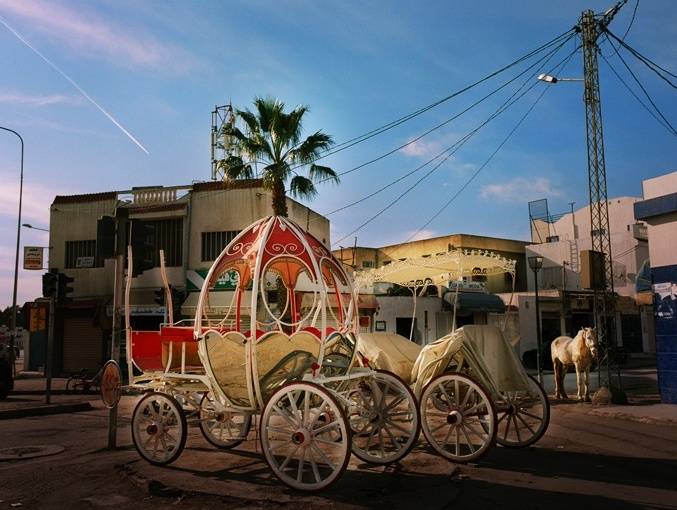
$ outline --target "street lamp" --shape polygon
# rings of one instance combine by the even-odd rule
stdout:
[[[585,80],[581,78],[562,78],[556,77],[552,75],[546,74],[541,74],[536,78],[539,80],[547,83],[554,84],[560,82],[582,82]]]
[[[31,229],[38,230],[46,232],[49,232],[49,229],[41,228],[42,227],[37,227],[27,223],[22,224],[23,227]]]
[[[12,375],[14,376],[15,368],[15,355],[14,348],[15,342],[17,314],[16,310],[18,278],[20,239],[22,204],[23,181],[24,159],[24,143],[23,139],[19,133],[11,129],[0,126],[0,130],[11,133],[18,137],[21,145],[20,174],[19,204],[18,211],[16,246],[14,274],[12,307],[10,327],[11,327],[10,342],[10,358]]]
[[[538,382],[542,384],[542,367],[541,363],[542,355],[541,327],[539,297],[538,296],[538,277],[537,279],[538,272],[543,266],[543,256],[529,256],[528,261],[529,267],[533,270],[534,274],[535,296],[535,309],[536,317],[537,339],[537,374]]]

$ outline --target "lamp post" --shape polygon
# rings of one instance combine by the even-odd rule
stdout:
[[[0,130],[11,133],[18,137],[21,145],[20,174],[19,204],[18,209],[17,234],[16,239],[15,265],[14,269],[13,292],[11,320],[10,325],[11,329],[10,340],[10,358],[12,375],[14,376],[15,368],[15,355],[14,351],[17,315],[16,309],[17,297],[18,277],[20,240],[22,206],[23,179],[24,161],[24,143],[23,139],[19,133],[11,129],[0,126]]]
[[[529,256],[528,261],[529,267],[533,270],[534,274],[535,298],[536,327],[537,331],[537,374],[538,382],[542,384],[542,366],[541,362],[542,358],[541,323],[540,316],[540,309],[538,293],[538,271],[542,268],[543,262],[543,256]]]

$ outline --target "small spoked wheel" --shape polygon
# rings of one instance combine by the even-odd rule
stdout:
[[[444,457],[455,462],[463,463],[475,461],[485,454],[495,442],[497,426],[495,408],[489,395],[483,387],[469,376],[459,373],[442,374],[431,381],[424,389],[420,402],[422,426],[425,437],[433,448]]]
[[[532,376],[529,376],[529,391],[507,392],[502,394],[503,398],[498,413],[497,423],[498,427],[497,442],[503,446],[514,448],[521,448],[529,446],[537,442],[544,434],[549,424],[550,410],[548,398],[541,386]]]
[[[215,447],[223,449],[230,449],[235,447],[242,443],[247,437],[251,426],[251,413],[229,409],[225,409],[214,400],[213,396],[209,393],[205,393],[200,403],[199,427],[205,439]]]
[[[396,375],[386,371],[377,371],[373,376],[360,381],[356,389],[350,392],[350,424],[352,431],[352,452],[363,461],[374,464],[388,464],[398,461],[408,454],[416,443],[420,432],[420,416],[416,399],[410,388]]]
[[[319,385],[307,382],[292,382],[282,387],[273,394],[263,410],[260,428],[262,450],[267,463],[282,482],[296,490],[315,491],[325,488],[337,480],[345,470],[349,461],[351,440],[349,426],[343,410],[331,393]]]
[[[187,426],[185,417],[180,406],[172,396],[163,393],[155,392],[148,394],[141,399],[134,410],[132,418],[132,436],[135,447],[140,455],[150,463],[158,465],[166,465],[177,459],[181,453],[185,445],[187,434]]]

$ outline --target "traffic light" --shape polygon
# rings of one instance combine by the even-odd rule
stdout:
[[[69,294],[73,292],[73,287],[68,286],[74,281],[74,277],[70,277],[63,273],[58,273],[57,297],[57,301],[62,303],[64,302],[73,301]]]
[[[58,282],[58,274],[56,270],[49,270],[51,271],[42,275],[42,292],[44,297],[48,298],[54,296],[56,296],[57,292]]]
[[[140,275],[141,273],[154,267],[154,247],[155,227],[153,223],[136,219],[132,219],[130,223],[131,229],[130,244],[132,248],[133,268],[133,277]]]
[[[109,216],[105,216],[97,220],[96,256],[98,260],[114,257],[115,255],[115,230],[116,224],[115,218]]]
[[[160,306],[164,306],[165,304],[165,292],[164,288],[160,288],[160,289],[154,291],[155,296],[154,301],[154,302]]]

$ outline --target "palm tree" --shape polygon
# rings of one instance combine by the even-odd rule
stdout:
[[[327,181],[340,182],[336,172],[327,166],[316,165],[314,161],[333,144],[332,137],[319,130],[301,141],[303,115],[310,109],[306,106],[299,106],[287,114],[284,103],[277,99],[256,97],[254,101],[255,113],[248,110],[236,110],[236,116],[244,122],[246,128],[244,133],[233,124],[225,127],[222,134],[231,137],[234,154],[219,163],[227,179],[250,179],[256,177],[262,177],[264,188],[271,191],[274,215],[287,216],[285,187],[288,180],[290,194],[295,197],[310,199],[317,195],[316,183]],[[263,166],[256,176],[252,165]],[[307,176],[300,173],[307,166]]]

